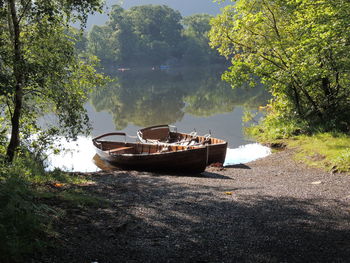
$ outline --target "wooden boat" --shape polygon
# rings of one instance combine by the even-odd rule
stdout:
[[[208,165],[214,163],[224,163],[226,155],[227,147],[227,142],[223,140],[211,137],[210,135],[200,136],[196,135],[196,133],[191,133],[189,134],[177,132],[176,126],[174,131],[171,131],[170,125],[158,125],[140,129],[137,133],[138,139],[143,143],[161,144],[170,145],[194,146],[195,147],[208,146]]]
[[[207,165],[207,147],[203,146],[201,147],[172,145],[163,145],[149,144],[138,142],[135,143],[127,142],[100,140],[105,137],[117,135],[126,136],[126,133],[117,132],[112,133],[107,133],[96,137],[92,139],[94,145],[97,153],[100,158],[114,165],[124,169],[128,169],[154,171],[177,172],[194,173],[199,173],[204,171]]]

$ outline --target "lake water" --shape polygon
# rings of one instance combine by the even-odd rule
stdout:
[[[59,155],[50,155],[51,167],[58,167],[73,171],[95,171],[99,169],[95,164],[94,151],[91,141],[92,137],[105,133],[115,131],[122,131],[134,137],[139,128],[161,124],[168,124],[175,125],[180,132],[190,132],[194,130],[201,135],[211,133],[213,137],[221,138],[228,141],[228,148],[226,164],[244,163],[270,154],[270,150],[246,138],[243,133],[242,117],[245,110],[255,110],[260,106],[266,104],[268,96],[262,87],[251,89],[232,89],[228,84],[221,80],[223,69],[213,68],[198,68],[196,69],[169,69],[165,71],[146,69],[129,70],[122,72],[115,71],[112,75],[114,82],[105,87],[99,88],[92,94],[90,101],[86,106],[93,128],[91,137],[80,137],[74,142],[61,141],[65,147],[73,150]],[[132,138],[127,139],[131,142],[136,140]]]

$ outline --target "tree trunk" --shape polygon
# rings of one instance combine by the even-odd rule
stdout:
[[[12,31],[10,27],[10,32],[12,33],[13,49],[14,53],[13,58],[13,71],[16,83],[14,93],[14,111],[11,120],[12,127],[11,134],[10,142],[7,149],[7,158],[9,162],[13,161],[15,154],[20,142],[19,136],[20,120],[22,108],[23,94],[23,88],[22,88],[24,76],[23,69],[23,61],[21,52],[20,31],[20,27],[16,9],[15,0],[8,0],[8,7],[10,15],[10,19]]]
[[[330,82],[328,77],[324,77],[322,78],[321,78],[323,93],[324,91],[325,99],[327,100],[327,104],[326,107],[329,107],[331,103],[332,97],[332,95],[330,87]]]
[[[293,99],[294,97],[294,102],[297,112],[299,116],[300,117],[304,117],[304,114],[301,107],[300,102],[300,96],[296,87],[294,83],[292,83],[291,86],[292,89],[294,94]]]

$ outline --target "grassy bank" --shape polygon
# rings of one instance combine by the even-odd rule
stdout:
[[[350,173],[350,136],[343,134],[320,133],[312,136],[297,136],[292,139],[289,139],[286,141],[289,147],[297,147],[296,159],[301,160],[309,165],[326,169],[333,172],[343,172]]]
[[[55,231],[54,225],[65,216],[65,209],[69,207],[96,207],[107,204],[104,200],[85,191],[83,185],[89,182],[89,178],[83,175],[67,173],[58,170],[51,172],[45,172],[44,168],[40,162],[34,160],[29,156],[18,158],[13,164],[9,164],[1,159],[0,164],[0,262],[25,262],[27,257],[44,250],[48,246],[54,245],[57,235]]]
[[[347,173],[350,174],[350,136],[349,132],[341,132],[337,131],[326,132],[329,128],[330,124],[326,122],[323,126],[317,125],[313,126],[305,121],[285,116],[284,112],[276,109],[263,107],[265,118],[258,120],[254,119],[257,116],[248,111],[243,120],[246,124],[245,131],[246,135],[251,137],[262,143],[277,147],[286,146],[295,150],[295,159],[303,162],[311,166],[321,168],[331,172]],[[333,130],[337,130],[335,127]]]
[[[335,133],[318,133],[313,135],[301,135],[280,139],[270,139],[266,137],[259,136],[255,136],[260,142],[278,146],[285,145],[289,148],[292,148],[296,150],[295,158],[311,166],[321,168],[333,172],[350,173],[350,136],[345,134]]]

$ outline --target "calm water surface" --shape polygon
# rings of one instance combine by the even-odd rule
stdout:
[[[190,132],[195,129],[200,136],[211,132],[212,136],[227,140],[229,147],[226,160],[226,164],[244,163],[269,154],[269,149],[255,143],[244,137],[242,127],[242,117],[245,109],[255,110],[260,105],[266,104],[268,96],[263,88],[247,89],[233,89],[226,83],[221,80],[222,70],[215,68],[199,69],[177,69],[164,71],[141,69],[121,72],[116,71],[112,76],[115,81],[106,87],[96,89],[86,107],[93,127],[92,137],[104,133],[118,130],[125,132],[130,136],[134,136],[139,128],[161,124],[171,124],[176,126],[180,132]],[[66,142],[63,138],[61,143],[72,150],[61,154],[50,156],[51,167],[58,167],[73,171],[95,171],[99,169],[94,163],[93,159],[95,154],[91,141],[91,137],[79,137],[76,142]],[[136,141],[133,137],[129,137],[128,141]]]

